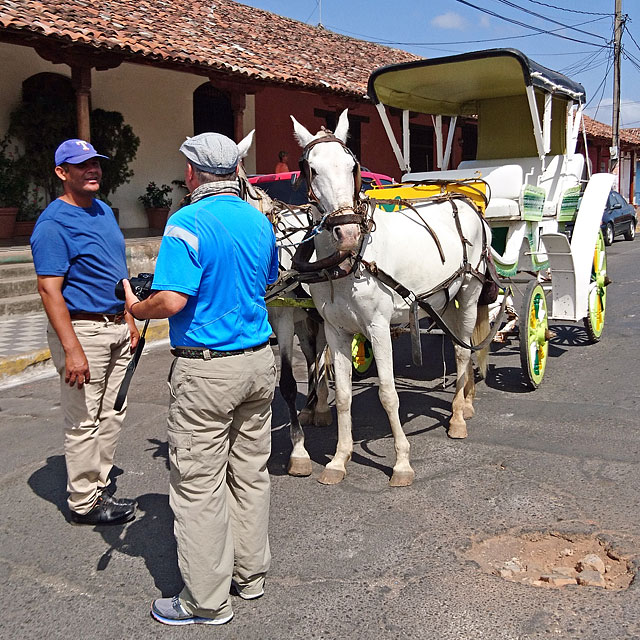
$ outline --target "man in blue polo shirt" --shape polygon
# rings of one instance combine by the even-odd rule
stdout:
[[[233,616],[229,589],[246,600],[263,596],[265,578],[270,562],[268,531],[270,484],[267,463],[270,453],[271,406],[277,373],[269,341],[271,332],[264,298],[267,285],[277,279],[278,264],[274,233],[268,218],[239,198],[239,185],[236,174],[239,157],[238,147],[231,139],[216,133],[204,133],[187,140],[180,149],[187,159],[185,177],[192,203],[172,215],[166,226],[157,261],[151,296],[139,302],[125,280],[126,308],[138,319],[169,317],[172,352],[175,357],[170,374],[171,399],[168,422],[168,439],[171,468],[169,501],[174,512],[179,565],[185,585],[179,596],[154,600],[151,613],[160,622],[171,625],[202,624],[217,625],[227,623]]]
[[[117,443],[126,410],[114,410],[114,402],[131,356],[139,337],[133,318],[127,314],[114,292],[116,281],[127,276],[124,239],[111,209],[95,197],[103,174],[98,158],[104,158],[86,140],[72,139],[62,143],[55,152],[55,173],[62,182],[64,194],[49,204],[39,217],[31,239],[31,245],[39,292],[49,320],[47,335],[53,362],[61,378],[61,404],[66,422],[64,448],[68,479],[69,504],[72,521],[81,524],[119,524],[131,520],[135,514],[135,500],[114,498],[110,477]]]

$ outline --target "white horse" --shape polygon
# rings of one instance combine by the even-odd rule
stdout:
[[[268,306],[269,321],[277,339],[281,364],[279,386],[289,412],[292,449],[288,466],[288,474],[295,476],[309,476],[312,472],[311,459],[305,447],[303,425],[328,426],[333,422],[328,404],[328,390],[326,379],[320,372],[319,361],[326,344],[321,319],[311,310],[287,306]],[[286,271],[291,270],[291,260],[298,242],[302,240],[309,225],[306,213],[278,206],[264,191],[250,184],[241,164],[239,172],[243,198],[271,218],[273,223],[279,248],[280,268]],[[297,384],[293,373],[294,335],[297,338],[307,364],[309,392],[304,406],[299,415],[296,408]],[[253,130],[238,144],[241,159],[246,157],[253,140]],[[296,294],[304,296],[304,292],[295,290],[284,295],[284,299],[292,299]]]
[[[417,296],[429,294],[426,299],[444,318],[455,335],[469,345],[478,319],[476,336],[488,334],[487,306],[477,307],[486,268],[486,258],[491,236],[489,228],[474,207],[464,199],[446,200],[433,204],[415,204],[415,211],[409,208],[390,213],[364,205],[359,199],[357,186],[359,167],[355,158],[345,146],[349,126],[346,109],[341,115],[334,136],[324,130],[313,135],[292,116],[295,136],[302,148],[310,199],[318,202],[314,217],[322,231],[315,236],[315,249],[326,270],[328,264],[337,264],[336,270],[349,273],[345,277],[311,285],[311,295],[324,321],[327,340],[332,353],[335,375],[335,392],[338,420],[338,441],[336,453],[319,478],[320,483],[336,484],[344,478],[353,447],[351,428],[352,376],[351,346],[354,333],[362,332],[371,342],[378,371],[380,400],[388,415],[395,444],[396,460],[390,482],[391,486],[408,486],[415,479],[409,456],[410,446],[399,420],[399,402],[394,383],[390,326],[409,320],[409,303],[391,288],[395,281]],[[473,416],[474,379],[470,350],[454,344],[457,370],[456,385],[448,434],[452,438],[467,437],[466,419]],[[385,285],[375,274],[376,268],[390,276]]]

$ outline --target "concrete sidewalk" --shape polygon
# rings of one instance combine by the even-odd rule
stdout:
[[[0,386],[4,386],[14,378],[26,374],[39,373],[50,364],[50,353],[47,342],[46,331],[48,322],[44,312],[5,316],[0,319]],[[146,335],[147,344],[168,338],[168,320],[154,320],[150,322]],[[138,326],[141,331],[144,323],[140,322]]]

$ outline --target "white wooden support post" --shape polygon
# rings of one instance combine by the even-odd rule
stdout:
[[[409,170],[409,166],[404,158],[401,150],[396,140],[384,106],[381,102],[375,105],[380,117],[384,128],[389,140],[400,169],[403,173],[407,173]]]
[[[407,168],[407,172],[410,171],[410,135],[409,114],[409,110],[403,110],[402,115],[402,127],[403,149],[403,155],[405,160],[405,164]]]
[[[446,145],[443,161],[442,170],[448,170],[451,155],[453,140],[457,119],[457,116],[452,116],[450,119],[449,127]]]
[[[442,115],[437,115],[432,117],[436,138],[436,163],[438,168],[441,169],[443,168],[443,147],[442,124]]]
[[[543,160],[545,155],[543,138],[541,124],[533,86],[527,86],[526,91],[532,120],[534,136],[536,141],[536,145],[539,157]]]
[[[549,93],[545,93],[545,99],[543,121],[543,135],[544,151],[546,155],[550,152],[551,144],[551,127],[552,105],[552,95]]]

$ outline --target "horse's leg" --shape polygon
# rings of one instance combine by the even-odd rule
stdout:
[[[307,362],[308,378],[308,393],[306,403],[299,415],[300,424],[324,427],[332,425],[332,418],[328,403],[328,390],[326,378],[322,373],[320,366],[320,359],[326,343],[323,326],[319,324],[310,318],[306,318],[304,323],[296,323],[296,332],[302,350]]]
[[[458,345],[454,345],[456,364],[456,387],[452,405],[452,413],[447,436],[457,439],[467,438],[467,428],[465,419],[473,418],[474,412],[472,404],[475,393],[475,383],[471,358],[471,351]],[[476,279],[472,278],[463,284],[456,298],[459,306],[450,305],[445,315],[451,319],[453,332],[461,339],[468,344],[471,339],[477,319],[477,302],[480,285]]]
[[[376,363],[379,382],[379,397],[388,417],[394,439],[396,458],[392,476],[390,480],[390,486],[398,487],[411,485],[416,474],[410,464],[410,445],[402,427],[399,416],[399,400],[395,386],[393,371],[393,362],[391,338],[388,325],[376,332],[374,326],[370,327],[371,334],[370,338]]]
[[[338,439],[336,452],[332,460],[328,463],[317,481],[327,485],[337,484],[343,480],[346,474],[346,464],[351,458],[353,448],[351,412],[352,397],[351,362],[351,346],[352,336],[337,329],[325,322],[325,328],[327,339],[333,358],[335,381],[335,401],[337,410],[338,428]]]
[[[278,341],[281,364],[281,368],[279,385],[280,391],[287,405],[290,419],[290,438],[293,445],[288,467],[288,473],[293,476],[309,476],[312,472],[312,468],[310,458],[304,446],[304,433],[299,421],[296,408],[297,386],[292,367],[294,326],[292,309],[279,309],[277,313],[272,315],[272,322]]]
[[[476,393],[476,387],[473,363],[470,358],[467,367],[467,375],[464,390],[465,405],[463,417],[468,420],[474,417],[475,411],[473,404]],[[480,344],[486,337],[489,333],[490,329],[488,310],[488,306],[484,305],[477,307],[476,321],[472,336],[473,340],[473,344]],[[486,376],[487,364],[487,357],[489,349],[488,346],[476,352],[480,373],[483,378]]]

